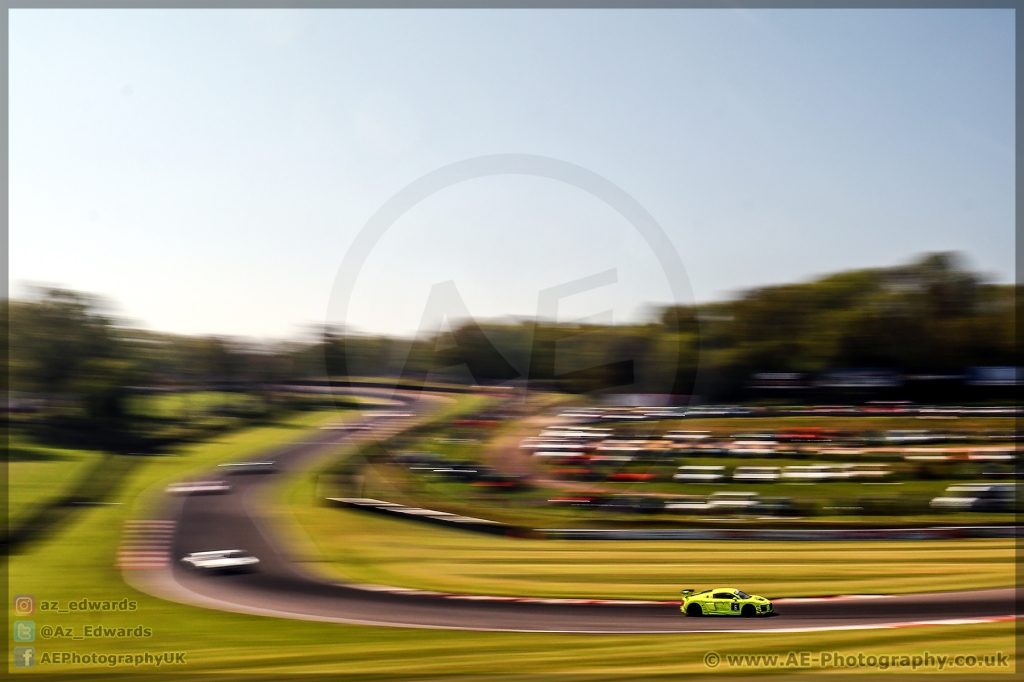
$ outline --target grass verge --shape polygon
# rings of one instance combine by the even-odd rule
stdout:
[[[682,587],[707,587],[726,584],[771,597],[872,593],[899,593],[1000,587],[1014,585],[1014,548],[1012,540],[816,542],[584,541],[513,539],[472,533],[320,505],[312,477],[298,475],[280,490],[278,504],[287,506],[290,517],[303,531],[288,534],[311,538],[320,555],[315,569],[353,581],[450,592],[522,596],[672,600]]]

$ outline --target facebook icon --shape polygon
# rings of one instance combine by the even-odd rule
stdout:
[[[14,647],[14,667],[21,668],[29,668],[34,666],[34,647]]]

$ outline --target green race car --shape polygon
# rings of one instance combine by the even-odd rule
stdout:
[[[733,588],[717,588],[700,592],[688,589],[682,590],[682,601],[680,609],[686,616],[717,615],[726,615],[750,617],[772,613],[772,603],[764,597],[747,594],[740,590]]]

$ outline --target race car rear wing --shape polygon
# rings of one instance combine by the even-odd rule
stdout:
[[[682,589],[681,592],[681,596],[685,597],[688,595],[692,594],[696,591],[692,589]]]

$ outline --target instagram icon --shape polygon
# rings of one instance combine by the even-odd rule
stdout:
[[[13,600],[13,607],[15,615],[20,616],[29,616],[33,614],[34,610],[34,597],[30,595],[16,595]]]

